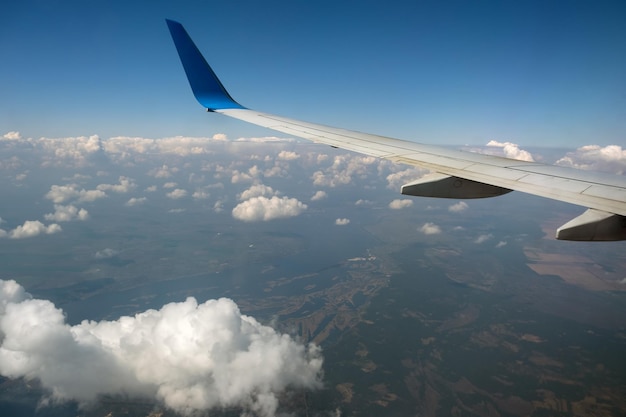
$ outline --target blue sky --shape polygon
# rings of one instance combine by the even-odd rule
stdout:
[[[624,144],[626,118],[626,4],[622,2],[383,2],[189,1],[181,5],[168,2],[18,1],[1,6],[0,51],[4,63],[0,66],[0,133],[16,130],[28,137],[60,137],[81,135],[162,137],[176,135],[209,136],[221,131],[232,137],[269,134],[263,130],[203,112],[192,96],[163,19],[167,17],[182,22],[236,100],[249,107],[306,120],[428,143],[483,144],[492,139],[528,145],[565,146]]]

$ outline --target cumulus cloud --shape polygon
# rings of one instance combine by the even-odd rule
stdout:
[[[51,221],[64,222],[68,222],[74,220],[87,220],[89,217],[88,211],[82,208],[80,209],[73,205],[65,205],[54,204],[55,212],[53,213],[49,213],[44,216],[45,220]]]
[[[257,221],[267,221],[280,218],[284,218],[297,216],[307,209],[307,205],[294,198],[272,196],[271,198],[261,196],[251,198],[237,205],[232,211],[232,216],[236,219],[248,222]]]
[[[234,170],[232,173],[231,179],[231,183],[235,184],[245,182],[251,182],[254,180],[254,176],[252,175],[248,172],[242,172],[238,170]],[[254,167],[254,172],[256,172],[258,168],[255,166],[251,169],[252,171]]]
[[[499,241],[497,245],[494,247],[499,248],[501,248],[507,245],[507,242],[505,241]]]
[[[169,166],[165,164],[161,166],[161,167],[153,169],[148,172],[148,175],[152,176],[155,178],[169,178],[174,175],[174,173],[178,172],[178,168],[174,167],[169,168]]]
[[[4,140],[5,139],[10,140],[18,140],[22,138],[20,132],[16,131],[10,131],[3,135]]]
[[[224,202],[220,200],[219,200],[214,204],[213,209],[216,213],[220,213],[224,211]]]
[[[193,297],[183,302],[167,304],[159,310],[150,310],[114,321],[88,321],[72,326],[66,323],[63,311],[47,300],[33,299],[16,281],[0,281],[0,374],[10,378],[38,379],[56,401],[75,400],[83,404],[97,400],[100,395],[127,395],[133,397],[151,396],[173,410],[186,414],[191,414],[215,408],[237,407],[262,416],[274,416],[278,406],[278,394],[288,388],[311,389],[320,387],[322,358],[319,348],[313,344],[303,345],[242,313],[231,299],[210,300],[200,305]]]
[[[286,151],[282,150],[278,155],[277,158],[281,160],[289,161],[298,159],[300,156],[298,153],[290,151]]]
[[[347,225],[350,223],[350,219],[346,218],[337,218],[335,221],[335,225],[337,225],[342,226]]]
[[[185,197],[186,195],[187,197],[187,191],[183,189],[176,189],[166,194],[167,197],[171,199],[180,199]]]
[[[413,201],[410,199],[395,199],[389,203],[389,208],[396,210],[402,209],[405,208],[410,207],[413,205]]]
[[[209,193],[206,191],[201,189],[197,189],[192,195],[193,198],[197,200],[200,200],[207,199],[210,197],[210,193]]]
[[[96,200],[107,196],[105,192],[101,190],[91,190],[79,189],[79,186],[75,184],[70,184],[66,185],[52,185],[49,192],[47,193],[45,197],[54,203],[58,204],[73,200],[77,202],[92,202]]]
[[[441,233],[441,228],[437,225],[431,222],[427,222],[420,228],[418,230],[426,235],[430,235],[439,234]]]
[[[131,197],[125,204],[125,205],[130,207],[140,205],[146,202],[148,198],[144,197]]]
[[[508,142],[499,142],[495,140],[490,140],[486,146],[490,147],[494,147],[501,148],[503,153],[505,157],[529,162],[534,162],[534,159],[530,152],[520,149],[518,145],[514,143]]]
[[[355,178],[365,178],[367,173],[368,167],[376,162],[376,158],[369,156],[339,155],[334,157],[332,165],[326,169],[317,171],[312,175],[313,185],[319,186],[335,187],[352,183]]]
[[[468,204],[462,201],[459,202],[448,207],[448,211],[453,212],[460,212],[464,211],[469,207]]]
[[[386,179],[388,183],[388,188],[396,190],[400,188],[404,184],[414,181],[422,177],[430,171],[424,169],[412,167],[395,172],[387,175]]]
[[[311,201],[318,201],[327,198],[327,196],[328,196],[326,192],[321,190],[319,190],[311,197]]]
[[[134,180],[124,176],[119,176],[119,184],[101,184],[97,186],[97,190],[106,191],[111,191],[117,193],[127,193],[133,190],[136,186]]]
[[[47,226],[37,220],[34,221],[28,220],[24,222],[24,224],[16,227],[15,229],[8,231],[0,229],[0,237],[7,237],[13,239],[20,239],[34,237],[43,234],[53,234],[62,231],[61,226],[55,223],[53,223]]]
[[[273,196],[277,194],[272,188],[263,184],[255,184],[240,194],[239,199],[243,201],[243,200],[247,200],[253,198],[262,196],[269,197]]]
[[[479,244],[481,244],[493,238],[493,235],[491,234],[481,234],[475,239],[474,243]]]
[[[568,166],[580,169],[601,171],[610,172],[619,175],[623,175],[626,171],[626,150],[618,145],[611,145],[603,147],[596,145],[587,145],[577,149],[576,151],[570,152],[565,156],[557,161],[556,164],[564,166]]]

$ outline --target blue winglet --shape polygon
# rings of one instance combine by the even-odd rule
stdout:
[[[242,109],[246,108],[236,102],[228,93],[214,72],[204,58],[184,28],[180,23],[166,19],[167,24],[192,90],[198,102],[210,111],[225,109]]]

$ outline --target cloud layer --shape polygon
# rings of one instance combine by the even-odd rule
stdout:
[[[131,317],[122,317],[116,321],[86,321],[74,326],[66,324],[63,312],[47,300],[33,299],[16,281],[0,281],[0,374],[10,378],[38,379],[55,400],[75,400],[87,404],[104,394],[154,398],[176,411],[187,414],[217,407],[240,407],[263,416],[273,416],[278,406],[277,394],[289,387],[313,389],[320,386],[322,358],[319,348],[314,345],[303,345],[248,316],[242,315],[234,301],[224,298],[199,304],[193,297],[183,302],[167,304],[159,310],[149,310]]]

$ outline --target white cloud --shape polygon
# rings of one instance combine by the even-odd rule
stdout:
[[[96,252],[94,256],[97,259],[106,259],[111,258],[119,254],[119,251],[110,248],[106,248],[104,249]]]
[[[577,149],[575,152],[570,152],[565,156],[557,161],[556,164],[564,166],[568,166],[580,169],[610,172],[619,175],[626,173],[626,150],[618,145],[611,145],[603,147],[596,145],[587,145]]]
[[[469,207],[468,204],[462,201],[459,202],[448,207],[448,211],[453,212],[460,212],[464,211]]]
[[[156,168],[149,171],[148,175],[152,176],[155,178],[169,178],[174,175],[174,173],[178,172],[178,168],[174,167],[170,168],[169,166],[164,164],[160,168]]]
[[[291,217],[299,215],[303,211],[307,209],[307,205],[294,198],[283,197],[281,198],[274,196],[270,198],[261,196],[249,199],[237,205],[232,211],[233,217],[239,220],[250,222],[253,221],[266,221],[281,218]]]
[[[491,234],[481,234],[475,239],[474,243],[481,244],[493,238],[493,235]]]
[[[92,202],[96,200],[107,196],[105,192],[101,190],[91,190],[79,189],[77,184],[69,184],[67,185],[52,185],[50,190],[45,197],[54,203],[59,204],[67,201],[74,200],[78,202]]]
[[[342,226],[347,225],[350,223],[350,219],[346,218],[337,218],[335,221],[335,225],[337,225]]]
[[[278,155],[277,158],[281,160],[289,161],[298,159],[300,156],[298,153],[290,151],[286,151],[282,150]]]
[[[400,189],[402,185],[403,185],[416,180],[424,176],[428,171],[424,169],[412,167],[400,171],[391,173],[392,174],[387,175],[386,179],[388,183],[388,188],[395,190]],[[394,169],[398,169],[395,166]]]
[[[413,205],[413,201],[410,199],[395,199],[389,203],[389,208],[396,210],[402,209],[405,208],[410,207]]]
[[[311,177],[315,186],[320,186],[335,187],[352,183],[355,178],[365,178],[369,167],[378,161],[377,158],[369,156],[339,155],[334,157],[332,165],[326,169],[317,171]]]
[[[69,205],[65,206],[64,205],[54,204],[55,212],[44,215],[45,220],[52,221],[62,222],[66,222],[74,220],[87,220],[89,217],[88,211],[82,208],[80,209],[73,205]]]
[[[184,198],[188,194],[186,190],[182,189],[176,189],[166,194],[167,197],[171,199],[179,199]]]
[[[503,152],[505,157],[525,161],[530,162],[534,162],[534,159],[530,152],[520,149],[518,145],[510,142],[499,142],[495,140],[490,140],[486,146],[490,147],[494,147],[501,148]]]
[[[212,137],[213,140],[218,141],[226,141],[228,140],[227,135],[222,133],[217,133],[219,134],[214,134]]]
[[[167,182],[165,183],[161,186],[165,189],[175,188],[178,184],[175,182]]]
[[[311,201],[318,201],[327,198],[327,196],[328,196],[326,192],[321,190],[319,190],[311,197]]]
[[[144,197],[132,197],[134,198],[130,198],[125,204],[125,205],[130,207],[140,205],[146,202],[148,198]]]
[[[3,135],[4,140],[5,139],[12,140],[20,140],[22,137],[19,131],[10,131]]]
[[[369,200],[360,199],[355,202],[355,205],[360,206],[368,206],[373,204],[373,202]]]
[[[506,246],[507,244],[507,242],[505,241],[499,241],[497,245],[496,243],[496,248],[500,248]]]
[[[193,198],[197,200],[200,200],[207,199],[210,197],[210,193],[207,192],[207,191],[200,189],[198,190],[196,190],[192,195]]]
[[[216,408],[241,407],[247,412],[265,417],[274,416],[278,406],[278,395],[289,387],[296,389],[314,389],[320,387],[322,358],[319,348],[313,344],[303,345],[248,316],[243,315],[231,299],[210,300],[200,305],[193,297],[183,302],[167,304],[158,310],[149,310],[131,317],[126,316],[114,321],[86,321],[72,327],[65,322],[64,313],[48,300],[34,299],[15,281],[0,281],[0,374],[10,378],[37,378],[51,393],[54,400],[75,400],[82,404],[89,403],[104,394],[155,398],[174,410],[188,415]]]
[[[117,193],[127,193],[133,190],[136,186],[134,180],[124,176],[119,176],[119,184],[101,184],[96,187],[98,190],[105,191],[111,191]]]
[[[219,200],[214,204],[213,209],[216,213],[220,213],[224,211],[224,202]]]
[[[423,233],[427,235],[441,234],[441,228],[437,225],[431,222],[427,222],[420,228],[418,230]]]
[[[231,177],[231,183],[235,184],[245,182],[251,182],[254,180],[253,176],[248,173],[244,172],[240,172],[239,170],[234,170]]]
[[[277,194],[272,188],[263,184],[255,184],[246,190],[242,192],[239,198],[241,201],[250,199],[256,197],[264,196],[269,197],[273,196]]]
[[[55,223],[53,223],[47,226],[38,220],[32,221],[27,219],[22,226],[17,226],[14,230],[7,231],[0,229],[0,237],[8,237],[12,239],[20,239],[34,237],[43,234],[53,234],[62,231],[61,226]]]

